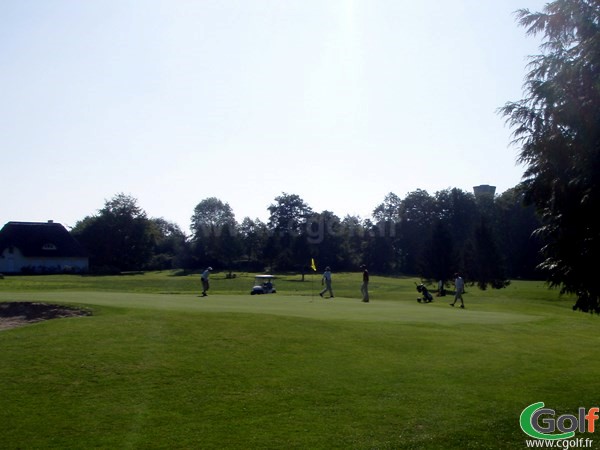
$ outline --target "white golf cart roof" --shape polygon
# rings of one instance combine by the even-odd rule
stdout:
[[[256,274],[255,279],[260,280],[264,280],[275,279],[275,276],[271,275],[257,275]]]

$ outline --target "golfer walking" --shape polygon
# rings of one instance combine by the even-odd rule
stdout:
[[[464,308],[464,301],[462,295],[464,292],[464,281],[460,274],[456,273],[455,276],[455,295],[454,302],[449,304],[453,307],[459,298],[461,302],[460,308]]]
[[[209,279],[210,271],[213,271],[212,267],[207,267],[203,272],[201,276],[202,286],[203,287],[202,296],[203,297],[207,296],[207,292],[209,289]]]
[[[363,270],[363,281],[361,287],[361,292],[363,297],[362,301],[365,302],[369,302],[368,283],[369,285],[369,274],[366,265],[362,265],[361,267]]]
[[[334,298],[334,295],[331,284],[331,270],[329,266],[324,271],[322,279],[321,284],[326,286],[324,288],[319,294],[322,298],[325,292],[329,291],[330,295],[330,298]]]

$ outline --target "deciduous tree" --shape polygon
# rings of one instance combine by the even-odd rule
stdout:
[[[87,217],[76,224],[72,232],[90,253],[92,270],[128,271],[144,269],[148,264],[152,255],[155,243],[152,224],[145,212],[137,203],[137,199],[120,192],[111,199],[106,201],[104,207],[100,209],[97,215]]]

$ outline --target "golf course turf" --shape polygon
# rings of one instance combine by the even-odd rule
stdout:
[[[282,276],[277,282],[278,294],[251,296],[252,275],[240,274],[234,281],[215,273],[208,298],[199,297],[199,275],[179,276],[168,272],[113,277],[48,276],[44,277],[6,277],[0,281],[0,302],[36,302],[67,305],[90,311],[91,315],[49,320],[0,331],[1,448],[238,448],[357,449],[526,448],[527,435],[519,428],[519,414],[530,404],[542,401],[559,414],[576,414],[579,407],[599,406],[595,386],[600,367],[597,355],[599,318],[571,311],[572,300],[547,289],[542,282],[517,281],[501,291],[481,291],[468,285],[464,310],[448,306],[452,297],[438,297],[430,304],[418,304],[414,278],[371,277],[371,303],[360,302],[360,274],[334,274],[335,299],[320,299],[320,274],[301,282],[299,275]],[[578,432],[577,437],[594,438],[594,434]]]

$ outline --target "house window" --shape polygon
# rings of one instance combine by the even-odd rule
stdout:
[[[45,250],[55,250],[57,249],[55,245],[51,243],[47,243],[43,245],[42,249]]]

